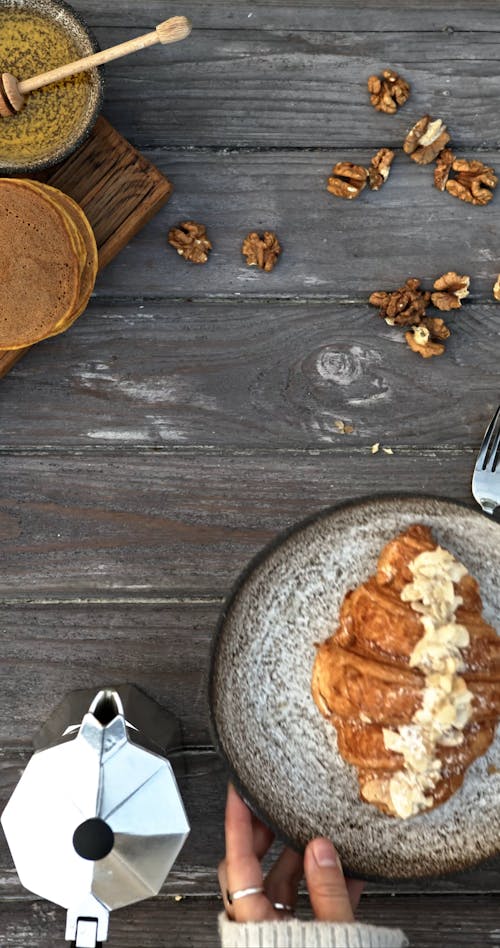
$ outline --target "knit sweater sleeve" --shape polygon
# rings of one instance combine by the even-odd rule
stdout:
[[[404,948],[410,944],[401,930],[357,923],[335,923],[289,919],[281,921],[238,923],[229,920],[225,912],[219,915],[219,926],[222,948]]]

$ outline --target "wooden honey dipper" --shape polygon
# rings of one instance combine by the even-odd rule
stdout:
[[[190,21],[185,16],[175,16],[158,25],[154,31],[75,61],[29,79],[19,81],[9,73],[2,73],[0,88],[0,117],[11,117],[21,110],[25,103],[26,94],[79,73],[159,43],[166,44],[176,42],[187,37],[191,31]]]

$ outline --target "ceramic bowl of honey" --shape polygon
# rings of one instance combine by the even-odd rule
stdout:
[[[92,128],[100,111],[103,89],[101,76],[96,68],[32,92],[27,98],[24,108],[17,114],[7,118],[0,118],[0,175],[30,174],[59,163],[81,144]],[[10,73],[20,80],[29,78],[97,51],[97,42],[77,12],[60,0],[0,0],[0,73]]]

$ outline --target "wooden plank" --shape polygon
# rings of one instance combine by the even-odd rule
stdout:
[[[127,138],[142,149],[145,145],[172,146],[335,147],[343,145],[376,147],[401,143],[408,127],[426,111],[450,124],[457,147],[496,147],[500,137],[500,117],[496,108],[497,36],[500,26],[500,11],[488,11],[482,30],[474,30],[475,16],[462,8],[461,29],[454,26],[456,17],[448,5],[445,17],[415,9],[409,22],[393,5],[385,6],[385,29],[380,32],[381,14],[373,9],[370,26],[363,26],[359,8],[355,33],[344,26],[343,13],[335,16],[323,7],[320,18],[313,9],[305,22],[302,15],[299,24],[277,5],[261,26],[259,12],[244,8],[245,27],[233,26],[234,4],[223,4],[225,27],[205,28],[205,8],[193,10],[194,31],[186,41],[165,49],[150,50],[111,64],[106,71],[106,114]],[[381,115],[370,106],[366,83],[369,75],[389,66],[401,72],[412,83],[412,100],[395,116]],[[126,39],[140,27],[116,23],[95,29],[102,47]],[[135,18],[142,30],[154,22],[153,13]],[[99,15],[109,23],[111,16],[107,10]]]
[[[179,781],[192,826],[191,836],[169,879],[167,893],[213,895],[218,892],[216,869],[221,852],[226,775],[223,765],[210,748],[206,678],[210,646],[220,604],[173,603],[131,603],[123,604],[47,604],[43,606],[3,605],[0,662],[4,673],[0,698],[0,813],[31,754],[29,740],[63,696],[78,688],[98,688],[131,680],[179,717],[188,751],[185,760],[186,771]],[[425,883],[373,885],[369,891],[500,892],[500,857],[473,871]],[[6,845],[0,832],[0,891],[3,900],[23,899],[31,901],[33,897],[19,886]]]
[[[2,545],[1,597],[37,601],[54,596],[112,596],[224,595],[248,559],[281,530],[318,509],[350,496],[400,490],[436,493],[468,501],[474,456],[452,450],[435,451],[395,449],[395,455],[372,455],[368,444],[364,448],[297,453],[284,451],[267,454],[246,449],[226,455],[212,451],[137,451],[132,455],[119,451],[43,452],[2,456],[3,495],[0,500],[0,538]]]
[[[209,297],[239,299],[320,299],[365,300],[374,289],[396,288],[410,275],[419,276],[430,288],[435,278],[450,269],[470,275],[472,299],[492,302],[492,287],[500,267],[497,254],[500,237],[498,210],[500,191],[488,207],[473,207],[433,188],[432,172],[398,153],[388,182],[380,192],[365,192],[356,200],[349,203],[326,192],[326,181],[333,164],[344,157],[367,164],[374,149],[319,152],[213,153],[151,151],[146,154],[175,184],[174,196],[137,239],[122,252],[100,278],[95,291],[100,298],[118,297],[201,300]],[[165,241],[171,225],[191,218],[205,224],[214,247],[207,264],[198,266],[183,260]],[[249,268],[241,254],[241,241],[251,229],[275,229],[283,246],[283,253],[271,274]],[[499,152],[480,155],[500,172]]]
[[[15,405],[15,411],[5,411],[2,426],[2,448],[101,446],[208,445],[219,448],[252,445],[261,449],[327,447],[350,450],[388,438],[397,445],[446,445],[478,447],[489,418],[496,407],[500,331],[497,304],[465,304],[463,312],[448,319],[454,331],[443,358],[425,361],[407,349],[402,332],[388,327],[366,303],[355,304],[210,302],[201,304],[169,302],[121,303],[94,300],[85,316],[69,332],[33,349],[28,359],[1,385],[4,405]],[[349,437],[342,435],[334,423],[341,419],[356,429]],[[456,398],[458,391],[467,391],[467,398]]]
[[[396,30],[428,30],[436,33],[448,27],[457,30],[489,31],[498,28],[498,5],[496,0],[423,0],[416,6],[413,0],[402,0],[398,4],[387,0],[311,0],[276,0],[271,4],[266,0],[255,0],[250,4],[220,0],[208,4],[202,0],[184,0],[183,9],[192,20],[196,31],[220,29],[264,30],[316,30],[335,32],[339,26],[345,31],[361,31],[392,32]],[[105,5],[98,0],[78,0],[78,8],[93,25],[99,29],[125,27],[134,35],[134,31],[150,28],[164,16],[163,0],[142,0],[139,10],[135,0],[120,0],[120,4]]]
[[[213,897],[219,894],[217,867],[224,850],[223,828],[227,781],[223,765],[213,751],[193,748],[186,753],[186,775],[177,777],[191,827],[191,833],[162,891],[163,896],[175,895]],[[470,871],[437,879],[369,884],[366,889],[367,894],[397,893],[428,894],[483,894],[500,895],[500,856]],[[5,805],[31,755],[31,750],[24,746],[16,748],[6,746],[0,753],[0,809]],[[27,904],[39,900],[20,885],[3,833],[0,827],[0,890],[2,902],[22,901]],[[268,867],[281,851],[281,845],[275,843],[264,865]],[[0,901],[0,916],[3,911]]]
[[[491,948],[500,945],[498,922],[498,901],[496,897],[471,897],[464,899],[442,896],[430,897],[408,896],[389,897],[375,896],[362,900],[358,916],[360,920],[389,927],[402,927],[417,948],[435,948],[438,939],[443,948]],[[111,914],[110,943],[128,948],[184,948],[220,948],[217,931],[217,916],[221,909],[220,900],[186,898],[178,902],[170,898],[148,901]],[[12,902],[3,908],[0,947],[9,948],[63,948],[64,912],[41,901],[31,904]],[[299,907],[300,916],[309,916],[303,901]]]
[[[91,135],[77,151],[67,159],[53,173],[42,175],[44,181],[73,197],[83,208],[93,228],[99,253],[99,270],[103,269],[123,248],[168,200],[172,187],[168,180],[103,118],[99,117]],[[32,347],[0,352],[0,378],[6,375],[10,370]]]
[[[210,745],[207,705],[207,677],[209,647],[221,606],[220,602],[204,603],[131,603],[86,605],[68,604],[36,606],[3,606],[0,640],[0,664],[3,672],[0,696],[0,746],[8,755],[10,746],[26,745],[60,700],[72,690],[132,682],[175,713],[181,721],[185,741],[191,745]]]

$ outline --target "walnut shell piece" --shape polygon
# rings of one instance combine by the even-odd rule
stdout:
[[[394,114],[400,106],[404,105],[408,99],[410,94],[410,86],[408,82],[394,71],[390,69],[385,69],[381,76],[371,75],[368,80],[368,88],[371,103],[376,110],[390,114]]]
[[[192,221],[187,221],[179,224],[175,227],[171,228],[168,235],[168,241],[177,251],[179,255],[194,263],[201,264],[206,263],[208,256],[208,252],[212,249],[212,245],[207,235],[205,226]]]
[[[371,190],[379,190],[387,180],[395,154],[394,151],[387,148],[381,148],[371,160],[368,170],[368,180]]]
[[[452,165],[455,157],[451,149],[445,149],[437,156],[436,165],[434,172],[434,184],[437,189],[444,192],[449,177]]]
[[[261,235],[256,232],[249,233],[243,242],[241,250],[243,255],[247,257],[247,266],[257,266],[264,271],[269,272],[274,268],[281,250],[281,246],[275,233],[270,231],[266,231]]]
[[[455,159],[451,166],[454,176],[450,176],[446,183],[446,190],[454,196],[473,205],[484,206],[492,199],[494,191],[498,182],[498,178],[492,168],[477,160]]]
[[[420,324],[429,331],[432,341],[442,341],[450,337],[451,333],[450,330],[441,317],[425,317]]]
[[[420,281],[415,278],[409,278],[403,286],[392,292],[373,292],[369,298],[369,304],[379,307],[379,315],[390,325],[412,326],[419,325],[425,316],[430,300],[430,293],[420,290]]]
[[[368,175],[368,170],[362,166],[354,164],[350,162],[339,162],[333,167],[331,175],[328,179],[327,190],[336,196],[350,200],[356,198],[366,186]]]
[[[447,130],[441,119],[432,120],[429,115],[425,115],[416,123],[407,135],[403,144],[404,151],[415,161],[420,164],[430,164],[445,147],[450,140]]]
[[[493,296],[495,300],[500,301],[500,274],[499,274],[493,287]]]
[[[442,343],[433,341],[429,327],[421,325],[412,328],[405,333],[405,339],[410,349],[425,358],[442,355],[445,351],[445,347]]]
[[[449,271],[439,278],[434,283],[434,291],[431,296],[432,303],[438,310],[447,311],[460,308],[462,299],[469,295],[470,276],[461,276],[453,271]]]

